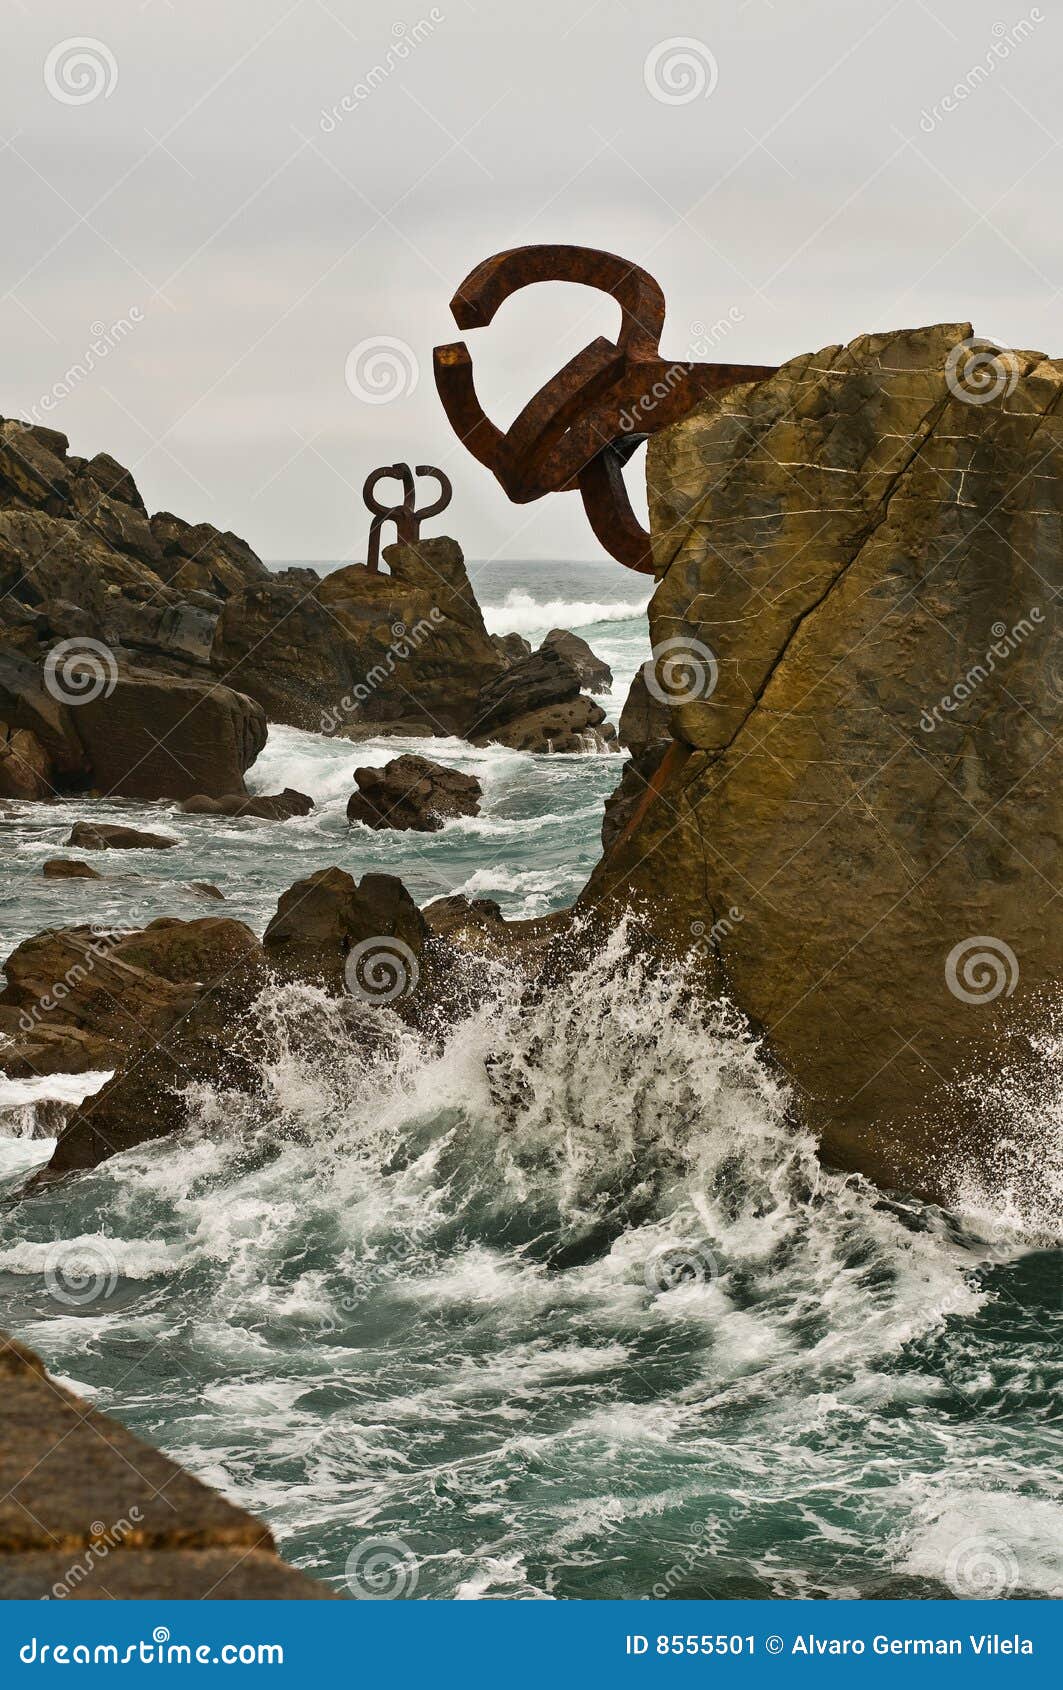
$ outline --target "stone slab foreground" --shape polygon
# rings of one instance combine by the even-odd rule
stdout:
[[[330,1599],[335,1593],[279,1560],[270,1529],[51,1379],[39,1356],[0,1333],[0,1599],[78,1598],[259,1599]]]

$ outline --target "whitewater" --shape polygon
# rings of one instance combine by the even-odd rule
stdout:
[[[202,1089],[183,1137],[142,1146],[0,1213],[0,1279],[5,1323],[42,1352],[57,1375],[270,1523],[286,1558],[341,1588],[371,1559],[391,1596],[476,1599],[1060,1595],[1063,1587],[1059,1382],[1063,1261],[1052,1208],[1003,1173],[995,1189],[958,1181],[948,1212],[822,1168],[755,1036],[725,1004],[703,1019],[680,962],[648,968],[617,933],[580,976],[539,997],[503,976],[435,1042],[377,1010],[380,1038],[353,1042],[343,1009],[311,988],[270,989],[258,1008],[269,1034],[266,1104]],[[156,813],[181,842],[107,882],[43,882],[38,869],[80,811],[143,823],[143,805],[22,806],[4,822],[16,871],[0,912],[6,949],[51,921],[138,924],[157,915],[234,914],[261,930],[284,886],[325,863],[400,873],[419,901],[453,891],[493,897],[514,917],[568,905],[596,862],[602,805],[621,771],[620,757],[541,757],[441,740],[350,744],[276,727],[249,783],[259,792],[293,784],[318,800],[313,815],[280,825]],[[613,720],[648,646],[643,604],[604,567],[488,567],[473,577],[491,629],[539,638],[551,625],[575,628],[614,666]],[[482,779],[483,814],[418,840],[345,829],[352,767],[413,747]],[[0,1177],[10,1193],[51,1148],[35,1110],[43,1098],[71,1101],[104,1083],[101,1074],[0,1084]],[[1027,1092],[1021,1075],[996,1075],[991,1100],[1010,1136],[1059,1146],[1060,1097]],[[193,880],[216,881],[228,902],[197,904]]]

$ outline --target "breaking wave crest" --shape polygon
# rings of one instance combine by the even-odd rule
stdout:
[[[1052,1275],[1016,1230],[881,1196],[856,1177],[827,1172],[790,1118],[789,1097],[735,1012],[695,1006],[682,969],[633,957],[617,932],[582,975],[534,994],[504,976],[439,1038],[419,1034],[391,1015],[302,988],[271,989],[259,1005],[271,1045],[259,1100],[200,1090],[187,1135],[126,1153],[3,1218],[0,1263],[23,1301],[18,1329],[108,1406],[108,1382],[129,1354],[150,1354],[150,1391],[122,1390],[121,1411],[204,1477],[268,1515],[291,1559],[337,1581],[359,1541],[398,1535],[419,1566],[419,1596],[788,1595],[948,1594],[957,1520],[971,1516],[971,1463],[978,1460],[992,1531],[1006,1536],[1007,1500],[1030,1487],[1050,1499],[1057,1483],[1044,1371],[1051,1365]],[[113,1251],[115,1285],[93,1310],[56,1311],[37,1281],[39,1249],[57,1233]],[[1063,1511],[1049,1499],[1013,1545],[1018,1595],[1056,1576]],[[1002,1308],[1010,1325],[1006,1352],[993,1335]]]
[[[547,631],[554,628],[577,630],[605,623],[621,623],[645,617],[649,594],[639,601],[605,601],[554,599],[539,602],[526,589],[514,588],[509,590],[502,604],[484,606],[485,623],[489,632],[502,634],[512,632],[524,634]]]

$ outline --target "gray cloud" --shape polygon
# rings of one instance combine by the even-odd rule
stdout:
[[[645,264],[664,284],[670,305],[664,350],[682,355],[701,326],[732,315],[720,358],[770,362],[871,329],[963,318],[1012,345],[1053,349],[1061,268],[1056,111],[1062,23],[1045,8],[903,0],[853,7],[844,3],[628,6],[623,0],[514,7],[458,0],[431,6],[279,0],[21,4],[8,0],[0,177],[4,196],[2,412],[24,415],[65,384],[49,415],[80,451],[108,450],[134,464],[148,503],[236,529],[267,557],[360,557],[367,525],[359,490],[369,468],[398,458],[445,463],[456,484],[448,525],[472,556],[599,556],[573,494],[517,509],[452,439],[431,386],[431,345],[457,336],[445,303],[462,276],[487,253],[527,240],[566,240],[609,247]],[[561,361],[616,322],[615,306],[582,291],[550,287],[510,302],[475,348],[483,400],[504,424]],[[343,377],[350,348],[375,335],[406,342],[420,365],[417,387],[387,405],[359,402]],[[118,71],[111,92],[77,104],[54,97],[42,71],[50,52],[75,36],[102,42]],[[713,92],[671,105],[647,91],[643,66],[658,42],[692,37],[716,65]],[[94,338],[134,310],[142,315],[82,380],[63,384]]]

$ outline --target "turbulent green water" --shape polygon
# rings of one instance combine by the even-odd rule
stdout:
[[[643,977],[618,937],[585,978],[530,1010],[512,986],[487,996],[437,1049],[402,1031],[367,1056],[339,1008],[308,989],[271,995],[261,1007],[272,1034],[268,1108],[205,1093],[184,1139],[140,1148],[0,1215],[2,1319],[42,1350],[56,1370],[223,1490],[269,1517],[286,1556],[319,1575],[381,1595],[482,1598],[1048,1594],[1063,1590],[1059,1383],[1063,1254],[1054,1247],[1061,1102],[1003,1075],[994,1101],[1010,1142],[1036,1142],[1039,1175],[979,1190],[960,1179],[955,1214],[883,1198],[858,1182],[825,1172],[787,1122],[785,1098],[738,1021],[722,1013],[708,1034],[689,1010],[679,970]],[[37,871],[79,808],[28,807],[8,829],[19,877],[2,912],[8,942],[53,920],[203,913],[180,884],[208,877],[227,891],[229,910],[262,926],[283,885],[324,862],[395,868],[421,899],[452,889],[497,897],[512,915],[566,904],[595,861],[602,799],[619,778],[616,758],[537,758],[434,742],[430,752],[482,776],[485,814],[426,840],[343,831],[351,767],[371,753],[279,729],[254,774],[260,791],[291,783],[322,801],[313,816],[281,826],[165,816],[183,841],[124,885],[42,882]],[[478,579],[492,628],[580,625],[625,683],[644,652],[645,625],[608,570]],[[9,1084],[1,1145],[11,1179],[48,1147],[26,1138],[28,1089]]]

